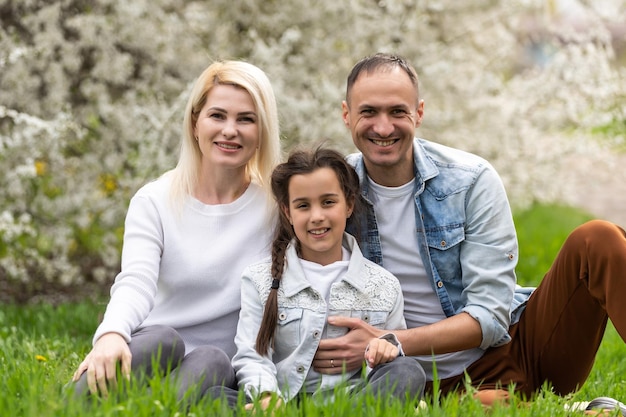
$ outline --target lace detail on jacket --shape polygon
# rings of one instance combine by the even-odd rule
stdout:
[[[391,277],[387,272],[371,265],[365,265],[366,276],[364,292],[361,292],[343,280],[334,284],[330,295],[329,304],[329,308],[333,310],[357,310],[388,311],[392,310],[401,291],[400,285],[396,279]]]
[[[333,284],[330,294],[328,306],[318,293],[311,287],[305,289],[290,297],[286,296],[283,287],[278,288],[278,305],[283,308],[301,308],[324,313],[327,309],[340,311],[351,310],[390,311],[392,310],[401,291],[398,281],[386,271],[373,264],[364,266],[364,291],[362,292],[345,281],[339,281]],[[256,264],[249,267],[250,277],[259,294],[261,303],[265,304],[270,292],[272,279],[271,274],[271,265],[269,262]]]

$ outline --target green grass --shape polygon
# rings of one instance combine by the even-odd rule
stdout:
[[[234,415],[228,410],[205,400],[185,411],[176,403],[174,393],[159,377],[149,381],[150,390],[131,383],[106,399],[72,400],[64,395],[63,387],[85,354],[89,351],[92,334],[104,309],[104,304],[82,303],[55,307],[48,305],[0,305],[0,415],[5,416],[177,416],[193,416]],[[580,391],[568,398],[557,397],[546,389],[531,402],[522,404],[516,396],[508,406],[497,405],[487,412],[471,395],[451,395],[443,397],[437,403],[427,398],[428,408],[420,411],[419,416],[512,416],[562,416],[583,414],[566,412],[563,404],[606,395],[626,400],[626,347],[610,324],[590,377]],[[586,214],[569,208],[556,206],[537,206],[516,216],[521,252],[519,277],[524,285],[536,285],[546,271],[564,239],[571,230],[589,218]],[[334,405],[320,406],[305,401],[298,408],[294,402],[276,412],[274,416],[351,416],[365,415],[378,416],[414,416],[414,408],[401,403],[383,404],[369,400],[370,407],[367,413],[362,413],[345,400],[339,399]]]
[[[569,233],[577,226],[591,219],[591,216],[574,208],[555,205],[536,205],[514,216],[520,249],[519,262],[516,270],[518,283],[524,286],[536,286],[550,267],[555,256]]]

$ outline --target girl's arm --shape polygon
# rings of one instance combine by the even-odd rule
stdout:
[[[394,305],[387,318],[384,328],[388,330],[403,330],[407,328],[406,322],[404,316],[404,302],[402,290],[400,284],[394,276],[390,276],[394,279],[390,280],[389,285],[393,286],[397,294],[396,300]]]
[[[275,365],[271,359],[271,351],[266,355],[260,355],[255,348],[256,340],[262,318],[265,303],[262,299],[253,281],[254,273],[247,267],[243,274],[241,292],[241,310],[235,340],[237,351],[232,360],[232,364],[235,370],[240,389],[243,389],[250,399],[271,393],[281,394],[277,382]]]

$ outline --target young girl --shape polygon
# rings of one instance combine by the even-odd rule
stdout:
[[[400,399],[416,398],[423,393],[425,375],[414,359],[403,356],[400,345],[392,333],[371,341],[363,359],[372,369],[364,382],[361,370],[330,375],[322,375],[314,370],[312,363],[320,339],[340,336],[348,330],[327,326],[327,318],[331,315],[358,317],[381,329],[402,329],[406,327],[403,315],[403,297],[397,279],[387,271],[363,257],[354,237],[345,232],[346,221],[359,206],[359,182],[355,172],[338,152],[321,148],[314,151],[296,151],[290,155],[287,162],[279,165],[272,174],[272,191],[279,207],[280,217],[272,248],[271,260],[250,265],[243,273],[240,317],[236,337],[237,352],[232,361],[240,388],[247,394],[247,409],[253,408],[253,401],[265,410],[274,398],[280,403],[289,401],[301,393],[321,395],[327,399],[339,383],[349,386],[352,393],[364,392],[366,387],[376,395],[387,398],[394,396]],[[328,366],[342,368],[342,360],[329,360]],[[236,398],[231,391],[227,396],[232,405]]]

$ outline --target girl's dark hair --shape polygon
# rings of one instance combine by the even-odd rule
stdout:
[[[289,156],[286,162],[278,165],[274,170],[271,177],[271,189],[278,206],[279,218],[272,246],[272,258],[271,273],[273,278],[270,293],[266,302],[264,313],[256,342],[256,351],[262,355],[266,355],[270,347],[274,347],[274,339],[278,316],[278,288],[284,271],[285,257],[287,246],[295,237],[295,233],[283,209],[289,207],[289,184],[292,176],[311,173],[320,168],[331,168],[335,173],[347,202],[355,202],[351,218],[358,222],[363,208],[359,179],[353,167],[345,161],[343,155],[332,149],[319,147],[314,149],[296,149]],[[361,230],[357,226],[354,230]]]

